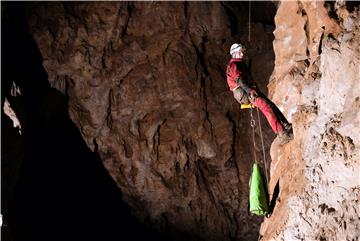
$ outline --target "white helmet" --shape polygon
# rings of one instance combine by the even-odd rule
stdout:
[[[245,50],[245,46],[242,45],[237,43],[235,43],[231,46],[230,50],[230,54],[232,55],[237,52],[241,51],[244,52]]]

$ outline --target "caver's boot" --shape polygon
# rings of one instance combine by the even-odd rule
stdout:
[[[291,124],[287,124],[284,126],[284,130],[279,133],[278,134],[280,142],[280,145],[283,145],[287,143],[292,140],[293,140],[294,136],[293,135],[292,125]]]

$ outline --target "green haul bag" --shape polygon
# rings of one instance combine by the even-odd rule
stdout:
[[[252,173],[249,184],[250,188],[249,197],[250,200],[249,205],[249,210],[250,212],[259,216],[264,216],[268,213],[269,209],[268,204],[268,199],[267,184],[263,177],[260,166],[258,164],[254,163]]]

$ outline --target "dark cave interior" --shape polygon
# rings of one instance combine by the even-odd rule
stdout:
[[[99,155],[88,148],[79,130],[69,117],[67,97],[49,85],[47,74],[42,64],[42,57],[37,45],[29,31],[25,11],[26,3],[16,2],[2,3],[2,77],[1,104],[4,105],[5,97],[9,100],[22,125],[22,135],[14,128],[10,119],[2,112],[2,154],[2,204],[1,211],[4,221],[1,234],[2,240],[148,240],[190,240],[187,235],[159,233],[133,217],[128,206],[123,200],[121,192],[104,167]],[[274,25],[273,18],[276,10],[274,5],[268,12],[265,8],[270,4],[259,2],[257,11],[252,12],[252,22]],[[15,97],[10,95],[13,82],[17,84],[23,94]],[[236,6],[239,11],[247,11],[248,6],[246,2],[242,5]]]
[[[67,102],[65,96],[49,86],[46,73],[42,65],[42,58],[35,42],[29,33],[22,3],[2,3],[2,36],[6,36],[2,42],[2,107],[6,96],[11,101],[12,107],[16,110],[21,110],[17,114],[23,128],[21,136],[12,126],[11,120],[2,111],[2,212],[4,219],[4,225],[2,229],[2,240],[163,240],[163,236],[147,227],[132,216],[128,207],[123,201],[121,193],[103,165],[98,154],[91,152],[84,142],[78,129],[70,119],[67,110]],[[9,92],[13,81],[21,88],[22,96],[12,97]],[[17,170],[21,171],[17,183],[13,171]],[[15,191],[10,189],[15,186]]]
[[[152,221],[145,218],[145,224],[138,220],[131,214],[129,206],[123,201],[122,193],[103,164],[98,153],[91,152],[84,140],[79,129],[69,117],[69,98],[50,86],[47,74],[43,66],[43,60],[38,47],[28,28],[28,23],[25,16],[26,3],[2,2],[2,91],[1,105],[4,106],[5,98],[9,100],[22,125],[22,135],[15,129],[10,119],[2,112],[2,161],[1,166],[2,184],[1,211],[4,221],[1,236],[2,240],[163,240],[208,240],[197,236],[200,232],[208,233],[208,238],[216,232],[209,228],[219,226],[222,212],[213,214],[212,222],[205,231],[198,228],[196,221],[192,224],[196,232],[191,234],[159,233],[147,225]],[[228,220],[233,220],[232,226],[228,225],[226,230],[234,231],[239,233],[218,233],[224,237],[228,234],[227,240],[257,240],[259,222],[250,227],[249,217],[240,212],[239,219],[229,212]],[[268,2],[257,3],[258,9],[252,13],[252,21],[254,28],[269,27],[269,37],[274,26],[275,5],[279,2],[271,2],[273,9],[267,8]],[[269,53],[266,65],[259,61],[254,61],[255,69],[263,68],[267,74],[261,87],[265,90],[268,78],[272,71],[274,56]],[[212,182],[205,182],[204,176],[214,176],[216,166],[204,165],[194,170],[208,171],[194,176],[203,178],[199,182],[206,188],[214,186]],[[234,16],[233,7],[238,12],[247,13],[249,2],[243,4],[227,3],[225,9],[230,20]],[[248,28],[237,28],[238,21],[230,26],[233,33],[229,36],[246,38]],[[240,122],[227,111],[226,115],[233,125],[232,138],[237,139],[236,128],[243,130],[241,123],[237,128],[234,122]],[[279,180],[275,185],[274,194],[284,193],[286,186],[292,184],[292,178],[280,187]],[[325,2],[331,17],[338,21],[333,2]],[[259,58],[264,58],[260,43],[257,49],[253,48],[251,52]],[[241,228],[248,224],[253,236],[244,237]],[[237,206],[233,210],[246,211],[246,198],[240,198],[237,192],[235,200],[245,201],[242,209]],[[179,216],[180,211],[168,216],[161,216],[165,223]],[[196,48],[205,72],[209,72],[204,62],[203,51]],[[21,95],[13,96],[12,89],[14,83],[20,87]],[[346,5],[351,11],[359,5],[349,1]],[[240,18],[247,24],[247,17],[244,13]],[[225,187],[237,185],[223,181]],[[277,199],[273,198],[271,204],[272,208],[276,205]],[[248,177],[244,177],[245,189],[248,184]],[[235,158],[231,158],[228,164],[236,163]],[[206,87],[204,78],[199,84]],[[228,206],[220,206],[226,213]],[[285,10],[285,21],[290,18]],[[48,21],[39,21],[47,27]],[[166,201],[165,197],[158,203],[162,204]],[[272,215],[282,221],[282,216]],[[209,105],[205,103],[206,114]],[[142,200],[136,196],[133,200]],[[209,240],[225,240],[221,238],[213,239]],[[57,51],[58,47],[50,46]],[[126,191],[122,185],[124,196]],[[271,226],[277,228],[275,222]],[[197,200],[203,200],[204,195]],[[200,205],[200,211],[205,208]],[[132,208],[136,211],[142,208]],[[221,52],[215,56],[222,56]],[[203,212],[199,212],[202,219]],[[232,112],[237,113],[238,109]],[[272,39],[266,43],[271,43]]]

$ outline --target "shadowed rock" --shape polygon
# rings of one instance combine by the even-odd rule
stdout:
[[[160,230],[172,230],[176,234],[183,233],[195,239],[218,240],[256,240],[260,219],[247,216],[248,182],[252,160],[249,145],[249,120],[247,111],[241,112],[226,85],[225,70],[230,45],[235,41],[248,42],[248,3],[154,2],[95,2],[90,3],[39,3],[29,5],[27,9],[30,30],[38,45],[44,60],[43,64],[49,76],[49,83],[69,98],[69,113],[90,149],[99,153],[104,165],[123,193],[124,199],[131,207],[134,214],[142,220],[147,220]],[[272,36],[271,18],[266,13],[263,24],[258,14],[256,19],[257,23],[252,23],[252,42],[248,46],[255,78],[262,89],[265,85],[273,67]],[[265,141],[268,147],[273,137],[268,127]],[[274,5],[268,3],[269,10],[274,12]]]

